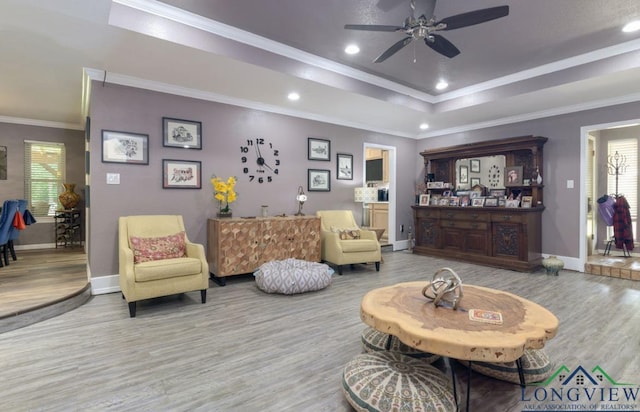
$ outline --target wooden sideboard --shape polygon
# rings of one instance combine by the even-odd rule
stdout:
[[[544,207],[528,208],[462,207],[413,206],[416,235],[416,243],[414,253],[462,260],[520,271],[531,272],[541,267],[542,256],[541,251],[541,217]]]
[[[207,256],[212,279],[221,285],[225,285],[225,277],[253,272],[262,264],[271,261],[292,258],[316,262],[321,260],[320,217],[311,216],[289,216],[287,217],[251,218],[252,219],[236,218],[209,219],[207,227]]]

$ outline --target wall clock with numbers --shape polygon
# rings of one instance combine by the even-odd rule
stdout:
[[[275,176],[279,174],[281,163],[279,150],[274,147],[273,143],[269,142],[263,138],[252,138],[247,140],[245,145],[240,146],[241,156],[241,161],[243,169],[243,174],[248,176],[249,182],[266,183],[272,182]]]

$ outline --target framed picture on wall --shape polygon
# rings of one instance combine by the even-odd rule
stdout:
[[[0,146],[0,180],[7,180],[7,171],[8,167],[7,160],[7,147],[5,146]]]
[[[163,159],[163,188],[168,189],[201,189],[201,161],[189,161],[181,160]]]
[[[480,159],[471,159],[470,162],[470,168],[472,173],[480,173],[480,168],[481,164],[480,163]]]
[[[143,165],[149,165],[149,158],[148,135],[134,133],[106,130],[102,130],[102,163],[121,163]]]
[[[330,141],[325,139],[313,138],[309,137],[308,140],[308,160],[330,161]]]
[[[469,181],[469,171],[467,166],[465,165],[461,165],[459,168],[459,183],[468,183]]]
[[[202,150],[202,126],[201,122],[163,117],[163,146],[167,147],[171,147]]]
[[[308,169],[308,191],[330,191],[330,170]]]
[[[353,180],[353,155],[349,154],[345,154],[337,153],[337,180]]]

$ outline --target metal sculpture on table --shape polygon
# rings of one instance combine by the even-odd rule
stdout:
[[[447,267],[445,267],[436,271],[431,282],[423,288],[422,292],[423,296],[432,301],[437,306],[444,306],[443,303],[449,303],[453,309],[456,310],[463,296],[462,282],[458,275],[451,269]]]

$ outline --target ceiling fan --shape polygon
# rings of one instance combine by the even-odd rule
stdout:
[[[379,63],[384,61],[406,46],[414,40],[423,39],[426,45],[435,51],[449,58],[454,57],[460,53],[456,46],[442,36],[434,32],[439,31],[446,31],[474,25],[507,16],[509,12],[509,6],[500,6],[476,10],[451,16],[438,21],[434,16],[434,12],[436,0],[425,0],[425,12],[415,19],[415,0],[410,0],[411,14],[404,22],[403,26],[379,25],[368,25],[346,24],[344,29],[355,30],[389,32],[404,32],[407,36],[394,44],[375,59],[373,63]]]

